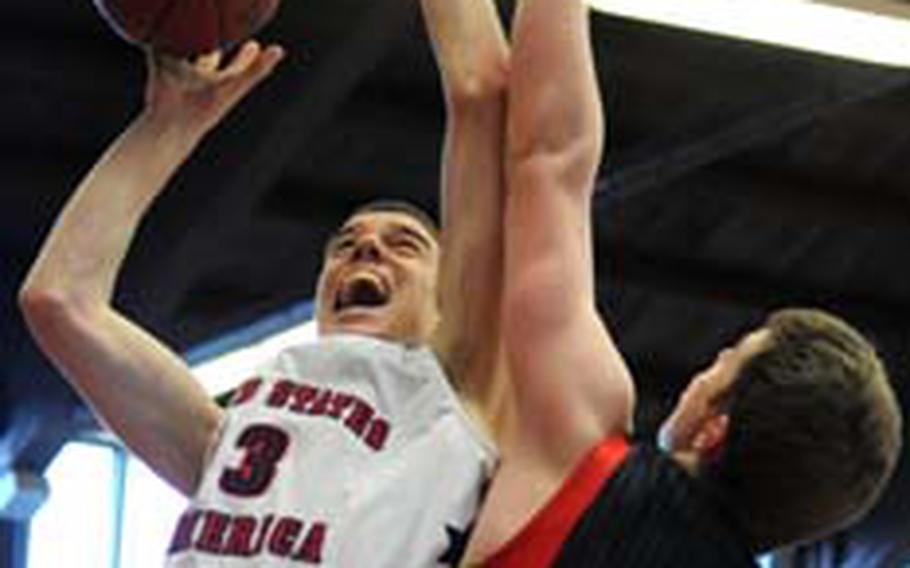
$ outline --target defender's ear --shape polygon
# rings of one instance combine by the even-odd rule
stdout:
[[[719,414],[710,417],[704,420],[693,440],[693,448],[698,454],[703,455],[711,454],[719,449],[725,440],[728,431],[729,417],[727,414]]]

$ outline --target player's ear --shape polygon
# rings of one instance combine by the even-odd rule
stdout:
[[[727,435],[729,424],[729,416],[726,414],[717,414],[709,417],[704,420],[693,440],[692,448],[699,454],[704,455],[713,453],[721,447],[725,440]]]

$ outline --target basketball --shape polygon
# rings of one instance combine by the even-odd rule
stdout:
[[[110,25],[120,36],[133,43],[179,57],[186,57],[209,53],[218,49],[226,49],[250,37],[273,18],[281,0],[93,0],[96,6]]]

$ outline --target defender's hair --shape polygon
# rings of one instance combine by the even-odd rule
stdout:
[[[855,330],[836,317],[819,310],[788,310],[773,313],[765,323],[772,336],[769,347],[747,360],[731,387],[713,402],[730,416],[728,436],[722,448],[701,468],[700,477],[721,488],[739,511],[754,551],[759,552],[828,534],[857,520],[874,505],[891,476],[900,452],[902,420],[899,407],[883,366],[873,347]]]

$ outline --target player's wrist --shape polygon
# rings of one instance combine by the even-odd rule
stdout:
[[[171,148],[177,150],[183,149],[187,151],[191,150],[207,132],[209,128],[202,122],[186,116],[180,113],[170,112],[165,109],[149,106],[144,109],[134,121],[133,128],[143,135],[162,147]]]

